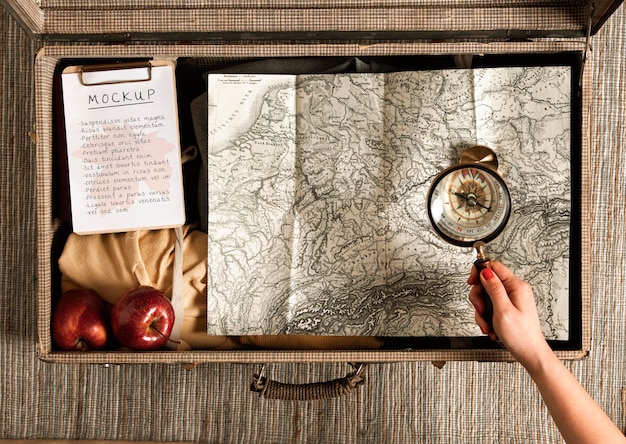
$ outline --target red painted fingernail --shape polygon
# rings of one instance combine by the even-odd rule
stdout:
[[[481,273],[482,277],[486,280],[489,280],[493,278],[494,274],[491,268],[486,268],[481,271]]]

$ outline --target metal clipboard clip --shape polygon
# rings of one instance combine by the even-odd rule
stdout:
[[[148,61],[141,61],[139,62],[129,62],[89,65],[80,66],[78,73],[80,83],[84,86],[93,86],[140,82],[148,82],[152,80],[152,64]],[[129,70],[137,70],[130,74]]]

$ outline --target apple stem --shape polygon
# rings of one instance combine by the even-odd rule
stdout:
[[[152,322],[150,326],[150,328],[157,332],[157,333],[163,337],[165,337],[165,334],[159,330],[159,329],[155,327],[155,322]]]

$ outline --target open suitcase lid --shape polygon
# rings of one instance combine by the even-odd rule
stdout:
[[[551,37],[581,37],[595,33],[623,0],[463,0],[306,0],[169,0],[0,0],[1,4],[15,16],[34,37],[49,41],[123,41],[156,40],[182,41],[267,40],[393,40],[508,39]]]

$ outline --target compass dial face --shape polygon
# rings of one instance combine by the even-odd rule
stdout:
[[[447,241],[453,244],[464,246],[471,246],[475,242],[480,240],[487,242],[496,237],[504,228],[508,220],[511,209],[510,195],[507,186],[499,175],[487,167],[477,164],[458,164],[444,171],[436,178],[429,190],[427,200],[429,218],[437,233]]]

